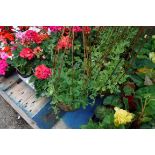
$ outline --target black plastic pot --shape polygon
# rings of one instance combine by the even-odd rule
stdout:
[[[17,68],[16,71],[21,77],[26,78],[30,77],[32,74],[32,70],[30,74],[22,74]]]
[[[5,74],[6,75],[0,75],[2,77],[8,78],[9,77],[15,73],[16,69],[10,65],[9,66],[9,67]]]

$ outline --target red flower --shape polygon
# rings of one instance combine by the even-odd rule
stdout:
[[[11,50],[9,46],[5,46],[3,51],[6,52],[10,52]]]
[[[73,31],[76,32],[81,32],[82,30],[83,29],[79,26],[73,26]]]
[[[10,41],[14,41],[15,40],[14,35],[10,33],[6,33],[4,36],[4,38],[9,40]]]
[[[41,38],[40,38],[38,33],[32,30],[27,30],[25,34],[25,38],[28,40],[36,43],[39,44],[42,42]]]
[[[34,54],[32,49],[28,48],[26,48],[22,49],[22,50],[19,55],[21,56],[19,57],[23,57],[22,58],[30,60],[34,58],[35,54]]]
[[[35,68],[35,76],[39,79],[43,80],[49,78],[52,74],[52,73],[51,69],[47,67],[43,64],[38,66]]]
[[[60,40],[58,41],[57,48],[59,50],[64,48],[67,49],[72,47],[71,38],[68,36],[62,36]]]
[[[90,33],[91,29],[89,26],[84,26],[83,28],[85,33],[88,34]]]
[[[5,28],[5,26],[0,26],[0,30],[6,29]]]
[[[34,47],[33,53],[36,55],[39,54],[42,50],[38,45],[35,49]]]
[[[30,26],[18,26],[20,30],[20,31],[24,31],[28,30]]]
[[[43,41],[49,38],[49,35],[46,33],[43,33],[39,34],[39,37],[41,41]]]
[[[43,30],[49,31],[48,30],[49,26],[42,26]]]

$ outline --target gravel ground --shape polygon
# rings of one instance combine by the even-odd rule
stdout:
[[[10,105],[5,102],[1,96],[0,97],[0,129],[31,129],[31,128],[20,116],[20,119],[18,119],[18,115],[19,116]]]

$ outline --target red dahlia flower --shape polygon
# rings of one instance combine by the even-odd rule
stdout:
[[[26,48],[22,49],[22,50],[19,55],[21,56],[19,57],[23,57],[22,58],[30,60],[34,58],[35,54],[34,54],[32,49],[28,48]]]
[[[52,73],[51,69],[47,67],[43,64],[38,66],[35,68],[35,76],[39,79],[43,80],[49,78],[52,74]]]

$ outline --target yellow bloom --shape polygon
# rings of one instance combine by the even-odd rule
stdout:
[[[155,62],[155,52],[150,52],[149,55],[150,61],[151,59],[154,64]]]
[[[137,70],[139,73],[147,73],[152,72],[152,69],[151,69],[144,67],[145,68],[141,68]]]
[[[117,107],[114,108],[116,112],[115,111],[114,118],[114,123],[117,128],[119,125],[124,125],[131,122],[134,117],[134,114],[128,112],[128,111],[121,109]]]

